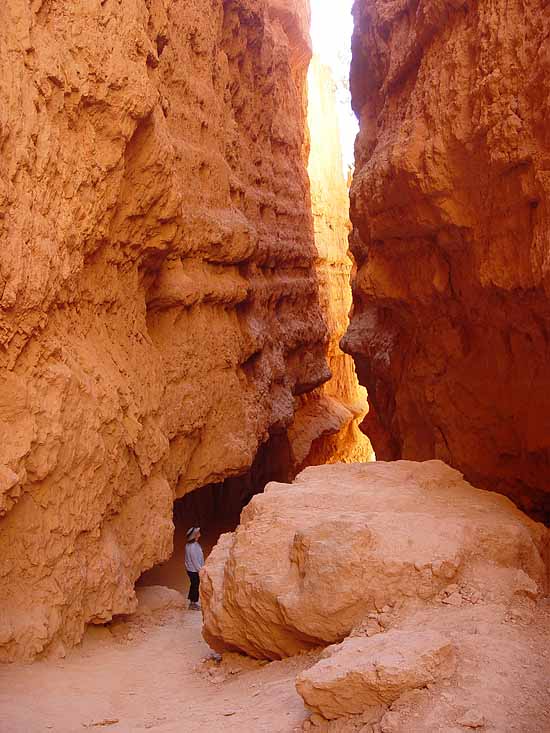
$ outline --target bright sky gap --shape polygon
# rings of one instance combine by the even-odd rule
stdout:
[[[311,30],[314,53],[320,57],[323,63],[331,67],[337,86],[337,97],[344,168],[346,174],[348,169],[354,162],[354,141],[358,131],[358,124],[351,107],[351,100],[348,81],[351,58],[351,38],[353,30],[352,6],[354,0],[311,0],[312,24]]]

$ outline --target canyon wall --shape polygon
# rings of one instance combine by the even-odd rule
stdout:
[[[321,305],[307,172],[306,75],[310,57],[308,0],[117,0],[59,3],[54,0],[13,0],[0,10],[0,402],[0,659],[29,658],[45,650],[59,652],[80,639],[86,622],[100,623],[135,607],[134,582],[143,571],[171,554],[172,507],[175,496],[247,471],[261,444],[290,426],[299,396],[319,386],[331,376],[325,358],[330,345]],[[348,415],[354,413],[355,395],[348,395]]]
[[[336,104],[336,86],[330,67],[323,65],[319,57],[314,56],[308,70],[308,125],[310,137],[310,153],[308,166],[316,253],[316,269],[321,307],[328,327],[330,338],[326,357],[333,378],[313,391],[297,398],[295,419],[288,432],[293,477],[306,466],[338,462],[368,461],[374,457],[370,443],[359,427],[368,410],[367,392],[358,382],[352,358],[342,352],[339,343],[347,328],[352,301],[350,282],[352,261],[348,253],[350,225],[349,216],[349,193],[343,170],[339,125]]]
[[[458,2],[356,0],[351,84],[355,110],[360,117],[361,131],[356,144],[356,169],[351,193],[352,249],[359,266],[354,285],[354,315],[343,347],[355,357],[360,381],[368,387],[371,410],[364,425],[379,459],[442,459],[461,470],[473,483],[507,493],[525,510],[540,518],[550,519],[550,130],[547,119],[550,106],[550,8],[539,0]]]

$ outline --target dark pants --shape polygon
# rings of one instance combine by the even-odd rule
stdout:
[[[195,572],[187,571],[190,581],[190,587],[188,595],[188,600],[193,603],[197,603],[199,599],[199,588],[200,582],[199,573]]]

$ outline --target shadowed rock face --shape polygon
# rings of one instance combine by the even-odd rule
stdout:
[[[0,99],[0,495],[0,659],[34,656],[55,641],[62,645],[78,642],[87,621],[101,622],[135,607],[133,584],[142,571],[171,553],[173,496],[245,471],[270,433],[284,431],[293,419],[295,397],[327,381],[327,329],[319,305],[307,170],[305,82],[309,53],[307,2],[150,0],[76,3],[12,1],[2,12]]]
[[[508,494],[526,511],[547,519],[550,505],[550,240],[550,132],[548,127],[550,54],[550,10],[539,0],[522,0],[510,7],[502,2],[395,2],[356,0],[352,93],[362,129],[356,145],[357,164],[352,190],[352,248],[359,265],[354,287],[354,314],[343,348],[354,355],[361,382],[368,387],[371,410],[364,425],[379,459],[440,457],[458,468],[473,482]]]

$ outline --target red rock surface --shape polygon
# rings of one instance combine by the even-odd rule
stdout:
[[[547,569],[545,561],[550,535],[548,530],[519,511],[507,497],[474,488],[456,471],[439,461],[374,463],[308,467],[292,484],[272,483],[243,510],[237,531],[223,535],[209,556],[201,577],[205,638],[215,650],[241,651],[258,658],[279,659],[314,647],[341,641],[372,615],[382,618],[394,608],[402,608],[406,617],[419,606],[437,604],[461,589],[465,595],[489,603],[509,603],[514,594],[538,598],[547,592]]]
[[[87,621],[101,622],[135,608],[134,582],[141,572],[171,554],[173,497],[248,470],[261,443],[291,425],[299,396],[329,379],[327,323],[321,309],[307,173],[306,74],[310,56],[307,3],[302,0],[138,1],[71,3],[13,1],[0,11],[0,238],[0,598],[0,659],[31,657],[55,643],[60,649],[79,640]],[[337,424],[312,432],[313,441],[355,423],[365,404]]]
[[[355,279],[354,312],[344,348],[355,356],[361,382],[368,387],[371,409],[364,426],[380,459],[439,457],[461,470],[474,483],[509,494],[529,513],[547,518],[550,505],[550,208],[550,129],[547,122],[550,105],[550,8],[539,0],[522,0],[512,5],[501,2],[393,2],[356,0],[352,93],[362,128],[356,146],[357,165],[352,190],[353,251],[360,267]]]
[[[441,730],[457,733],[470,722],[483,721],[484,730],[546,731],[548,727],[550,659],[546,642],[537,634],[547,632],[549,529],[527,517],[505,496],[470,486],[458,472],[438,461],[416,462],[400,461],[308,467],[292,485],[273,482],[244,509],[237,531],[222,535],[200,575],[205,639],[217,651],[240,651],[261,659],[278,659],[332,643],[313,666],[297,676],[297,688],[312,716],[302,730],[377,733],[424,733]]]
[[[297,678],[297,689],[311,709],[329,720],[363,713],[374,708],[375,718],[381,718],[384,711],[380,709],[395,702],[408,693],[433,685],[439,680],[452,678],[455,669],[453,644],[445,636],[437,632],[419,630],[414,634],[396,630],[390,630],[373,637],[350,637],[339,645],[327,649],[322,660]]]

